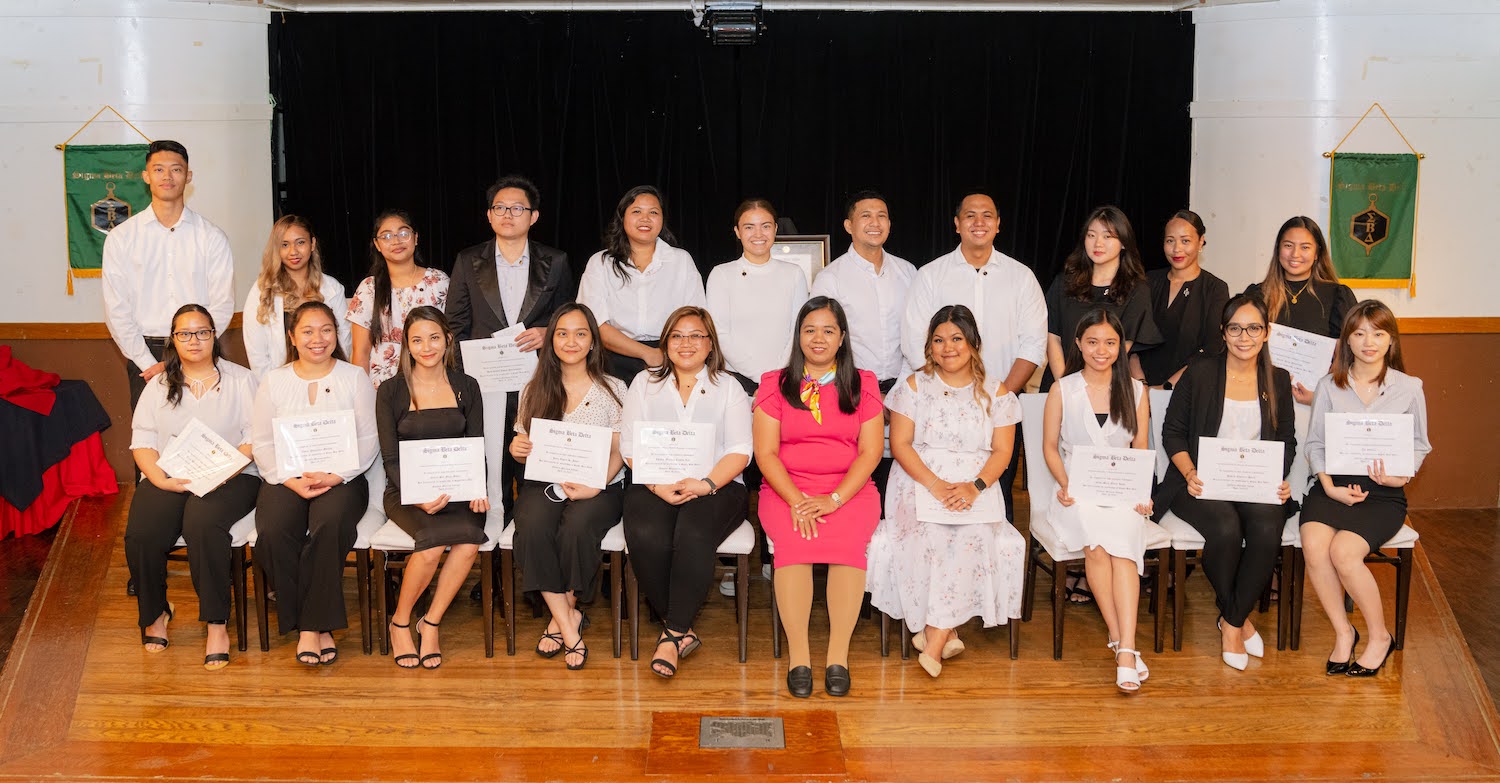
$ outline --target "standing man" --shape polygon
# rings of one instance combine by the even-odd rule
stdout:
[[[573,300],[576,288],[566,253],[530,240],[529,231],[539,218],[539,195],[534,183],[523,177],[511,174],[496,181],[486,192],[486,213],[495,238],[460,251],[453,267],[445,308],[457,340],[489,338],[494,332],[522,323],[525,327],[514,340],[522,351],[536,351],[550,336],[545,332],[555,309]],[[501,508],[508,520],[514,503],[513,480],[519,480],[521,468],[509,454],[519,392],[505,393],[502,427],[503,438],[498,455],[504,480],[500,488]],[[485,406],[492,412],[502,409],[498,404]],[[487,423],[487,433],[495,433],[497,428]]]
[[[816,276],[811,293],[837,299],[847,313],[855,365],[876,374],[883,397],[906,372],[902,352],[902,324],[909,290],[917,271],[912,264],[883,250],[891,227],[887,202],[881,194],[873,190],[860,190],[846,201],[844,228],[851,238],[851,248]],[[883,500],[892,460],[889,455],[881,460],[873,476]]]
[[[196,302],[210,310],[218,334],[228,330],[234,310],[232,254],[224,231],[185,206],[185,189],[192,179],[186,147],[176,141],[158,140],[149,145],[143,175],[151,195],[150,208],[138,212],[109,232],[103,248],[102,275],[105,321],[113,340],[126,359],[132,412],[146,384],[163,370],[162,357],[169,341],[172,318],[180,306]]]
[[[1003,381],[1005,391],[1019,394],[1047,354],[1047,311],[1043,292],[1030,268],[992,247],[1001,222],[994,200],[983,190],[965,193],[955,211],[954,225],[960,240],[958,248],[920,268],[910,292],[902,325],[902,352],[913,371],[923,366],[927,326],[933,314],[944,305],[962,304],[970,308],[978,322],[987,379]],[[1012,488],[1021,450],[1018,438],[1011,463],[1000,479],[1008,517],[1013,519]]]

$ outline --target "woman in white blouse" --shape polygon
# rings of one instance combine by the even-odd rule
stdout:
[[[368,372],[370,379],[376,387],[396,374],[401,354],[405,314],[417,307],[425,305],[444,310],[450,278],[439,269],[424,267],[418,248],[419,239],[409,215],[400,210],[386,210],[376,218],[371,247],[371,274],[361,281],[349,303],[347,318],[351,329],[352,363]]]
[[[343,564],[356,539],[356,526],[368,503],[368,486],[363,475],[376,458],[378,449],[374,390],[363,370],[343,360],[334,313],[324,302],[305,302],[293,312],[291,335],[294,360],[268,373],[255,396],[253,418],[253,453],[263,481],[256,506],[257,556],[263,565],[270,588],[277,592],[279,633],[300,632],[296,660],[307,665],[332,664],[338,654],[331,632],[348,627],[342,585]],[[348,475],[316,471],[291,472],[281,467],[274,435],[275,418],[311,414],[351,414],[355,422],[357,470]]]
[[[321,255],[310,225],[301,216],[287,215],[275,221],[263,255],[261,271],[245,302],[242,334],[250,367],[260,379],[269,371],[286,363],[290,313],[303,301],[322,301],[330,306],[338,320],[339,344],[348,351],[350,345],[350,328],[345,316],[347,305],[343,284],[323,273]]]
[[[1387,628],[1379,588],[1363,559],[1393,537],[1405,522],[1407,502],[1404,488],[1413,476],[1389,475],[1382,459],[1369,464],[1364,475],[1330,474],[1326,449],[1326,422],[1328,414],[1411,415],[1413,422],[1413,474],[1431,450],[1427,432],[1425,398],[1420,380],[1404,372],[1397,319],[1387,306],[1373,299],[1357,303],[1345,316],[1331,372],[1318,383],[1313,398],[1307,452],[1310,471],[1317,477],[1306,497],[1300,517],[1302,543],[1310,581],[1335,630],[1335,648],[1326,663],[1327,675],[1376,676],[1395,645]],[[1342,605],[1346,590],[1367,622],[1369,641],[1362,655],[1354,657],[1359,637]]]
[[[623,457],[633,467],[642,454],[633,444],[637,428],[650,424],[712,424],[711,465],[704,476],[683,476],[670,483],[633,484],[625,493],[624,530],[634,573],[652,608],[665,624],[650,665],[652,673],[668,678],[675,675],[679,661],[698,648],[701,641],[692,626],[712,580],[717,547],[739,526],[747,510],[747,492],[741,478],[752,451],[750,400],[739,385],[726,373],[712,317],[701,307],[687,306],[671,312],[662,329],[666,363],[638,374],[626,394],[620,443]]]
[[[250,408],[257,382],[251,371],[222,359],[213,319],[205,307],[188,303],[175,312],[162,373],[148,383],[134,412],[131,440],[132,455],[142,475],[131,502],[125,536],[126,557],[132,579],[137,586],[138,619],[144,648],[157,653],[170,645],[165,633],[174,609],[166,598],[167,556],[180,536],[187,541],[190,573],[199,599],[199,620],[208,624],[204,667],[213,671],[229,664],[228,616],[231,591],[231,554],[229,528],[254,508],[259,482],[253,463],[203,495],[190,490],[191,480],[169,476],[157,463],[170,442],[195,419],[247,456],[251,456]]]
[[[706,291],[709,312],[714,313],[726,366],[749,395],[754,395],[763,374],[781,368],[790,352],[799,309],[808,298],[807,274],[795,264],[771,258],[771,253],[776,237],[777,217],[773,206],[766,199],[747,199],[735,211],[734,231],[742,246],[743,254],[737,259],[714,267],[709,276]]]
[[[523,572],[522,592],[540,592],[552,616],[535,650],[544,659],[563,654],[566,667],[571,670],[583,668],[589,655],[581,636],[589,621],[577,606],[580,596],[586,600],[594,594],[604,535],[620,520],[625,490],[624,460],[620,452],[620,432],[626,388],[622,381],[606,374],[597,323],[587,306],[568,302],[555,312],[547,328],[548,338],[539,350],[536,372],[521,394],[510,454],[523,464],[534,447],[527,432],[534,420],[541,419],[613,429],[606,475],[607,486],[600,488],[574,482],[550,483],[522,480],[515,510],[515,551]]]
[[[660,325],[678,307],[707,305],[701,276],[690,254],[672,245],[673,235],[664,228],[664,209],[661,193],[652,186],[638,186],[626,192],[618,204],[605,236],[605,249],[590,257],[581,279],[576,301],[589,307],[600,324],[600,338],[607,351],[607,363],[610,373],[629,383],[641,369],[659,367],[663,361]]]

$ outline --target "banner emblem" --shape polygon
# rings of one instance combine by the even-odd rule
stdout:
[[[1366,211],[1353,216],[1350,221],[1349,237],[1365,248],[1366,257],[1370,256],[1372,249],[1389,237],[1390,217],[1376,207],[1378,194],[1368,194],[1369,205]]]
[[[116,197],[115,193],[116,185],[112,182],[105,182],[106,197],[91,204],[92,224],[95,229],[106,234],[131,216],[131,205]]]

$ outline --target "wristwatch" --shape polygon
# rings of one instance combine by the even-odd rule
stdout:
[[[830,493],[830,498],[834,503],[836,507],[841,507],[843,503],[843,500],[839,494],[835,491]]]
[[[987,488],[987,483],[981,478],[977,477],[972,481],[975,487],[982,492]]]
[[[705,476],[700,480],[702,481],[710,486],[710,495],[716,494],[718,490],[718,486],[709,477]]]

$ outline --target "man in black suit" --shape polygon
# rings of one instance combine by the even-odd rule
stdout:
[[[449,284],[446,312],[455,335],[461,340],[483,338],[520,322],[526,327],[515,339],[521,350],[534,351],[542,346],[551,316],[558,307],[574,299],[577,287],[565,252],[530,240],[529,230],[538,220],[539,195],[534,184],[522,176],[510,175],[497,180],[487,191],[486,213],[495,238],[461,251],[457,256]],[[519,393],[507,393],[504,409],[504,476],[518,480],[522,467],[509,456]],[[502,491],[501,504],[507,519],[511,516],[514,498],[511,482],[507,481]]]

